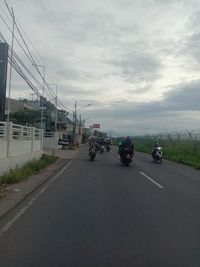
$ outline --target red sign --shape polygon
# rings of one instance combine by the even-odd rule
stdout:
[[[98,123],[94,124],[93,123],[93,128],[100,128],[100,124],[96,124]]]

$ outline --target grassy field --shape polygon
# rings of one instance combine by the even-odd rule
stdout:
[[[200,141],[192,140],[160,140],[160,144],[163,148],[163,157],[170,160],[177,162],[182,163],[189,166],[195,167],[196,169],[200,169]],[[147,153],[151,154],[153,145],[155,141],[156,140],[145,138],[135,138],[134,141],[135,146],[135,150],[138,151]]]
[[[40,170],[44,168],[58,159],[59,158],[53,155],[48,155],[44,154],[41,159],[37,160],[34,160],[27,163],[21,168],[13,170],[12,170],[8,173],[0,177],[0,195],[3,195],[6,185],[14,183],[17,183],[28,178],[29,176],[34,174],[38,172]]]

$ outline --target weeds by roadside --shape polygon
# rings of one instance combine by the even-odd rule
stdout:
[[[17,183],[23,180],[36,173],[40,170],[44,168],[52,163],[58,159],[58,157],[54,155],[49,155],[43,154],[43,156],[38,160],[34,160],[27,163],[21,168],[13,170],[12,170],[8,173],[7,173],[0,177],[0,196],[3,196],[4,194],[6,185],[14,183]]]

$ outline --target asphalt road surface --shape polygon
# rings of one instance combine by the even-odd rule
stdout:
[[[77,157],[55,176],[0,222],[0,267],[7,267],[63,267],[77,267],[81,266],[94,267],[125,267],[142,266],[163,267],[167,266],[194,267],[200,267],[200,172],[188,167],[169,162],[164,160],[162,165],[153,163],[150,156],[140,153],[136,153],[132,164],[128,167],[121,166],[116,151],[107,152],[99,154],[94,162],[89,162],[86,147],[82,147]]]

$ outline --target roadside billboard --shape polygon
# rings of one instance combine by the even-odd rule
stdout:
[[[93,123],[93,129],[99,129],[100,128],[100,124],[99,123],[95,123],[94,125]]]

